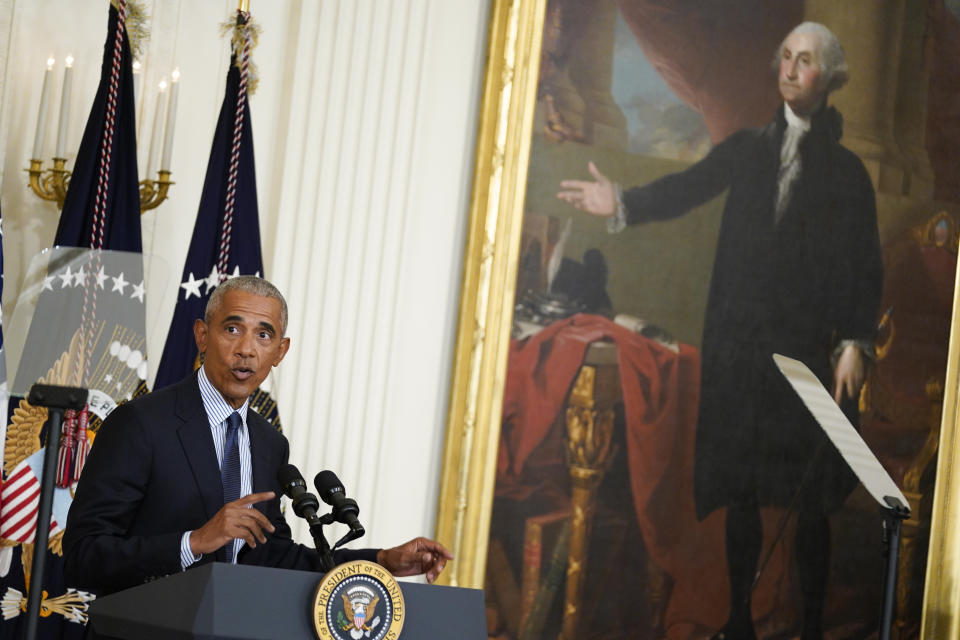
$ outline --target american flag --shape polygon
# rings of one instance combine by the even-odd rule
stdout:
[[[35,540],[38,505],[40,496],[40,482],[38,476],[42,468],[42,449],[20,463],[10,474],[0,491],[0,538],[6,541],[31,544]],[[53,535],[63,529],[59,523],[56,515],[52,515],[50,523],[49,535]]]

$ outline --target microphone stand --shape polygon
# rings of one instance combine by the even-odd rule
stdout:
[[[337,519],[334,511],[321,517],[316,516],[315,514],[311,517],[306,518],[309,526],[310,532],[314,540],[315,546],[321,556],[321,561],[324,571],[327,572],[333,569],[335,565],[332,553],[333,550],[326,539],[322,529],[324,525],[333,524]],[[334,548],[338,548],[346,543],[358,538],[363,535],[364,531],[362,529],[358,532],[352,529],[336,543]]]
[[[888,506],[884,513],[882,540],[884,545],[885,566],[879,634],[879,640],[889,640],[896,607],[895,599],[897,578],[901,525],[903,521],[910,517],[910,509],[895,497],[886,496],[884,500]]]
[[[315,515],[311,518],[307,519],[311,535],[313,538],[315,546],[320,555],[322,568],[324,572],[328,572],[334,568],[335,564],[333,559],[332,550],[323,532],[322,528],[325,523],[322,518]]]
[[[318,516],[319,500],[314,494],[299,490],[304,482],[298,471],[291,464],[287,467],[294,472],[295,476],[281,479],[286,495],[297,494],[292,499],[292,505],[295,515],[306,519],[316,549],[319,553],[322,568],[325,573],[331,571],[335,566],[332,550],[364,535],[365,531],[354,516],[351,523],[347,522],[346,513],[356,515],[358,511],[356,502],[350,499],[345,499],[342,504],[334,507],[331,512],[322,516]],[[337,521],[347,523],[350,529],[331,549],[322,528]]]
[[[24,633],[25,640],[34,640],[37,635],[50,524],[62,424],[65,409],[81,410],[86,404],[88,393],[87,389],[74,387],[34,384],[31,388],[27,399],[31,405],[46,407],[48,411],[48,428],[35,535],[33,555],[33,577],[29,591],[26,622]]]
[[[317,551],[319,551],[322,569],[326,573],[333,569],[335,565],[331,548],[325,537],[322,527],[333,522],[331,514],[321,517],[316,512],[320,502],[312,493],[302,493],[292,500],[292,504],[295,514],[306,520]]]

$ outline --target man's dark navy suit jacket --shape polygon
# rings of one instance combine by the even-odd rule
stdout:
[[[224,505],[221,478],[210,427],[195,374],[178,383],[119,406],[106,419],[96,437],[76,491],[63,540],[64,572],[67,584],[103,595],[181,571],[180,546],[183,532],[200,528]],[[293,569],[322,571],[318,552],[294,542],[280,509],[281,490],[276,472],[288,461],[289,446],[285,437],[252,409],[247,414],[251,453],[253,492],[275,491],[274,499],[255,505],[276,527],[266,543],[251,549],[245,545],[238,556],[238,563]],[[355,559],[376,560],[376,549],[336,551],[334,560],[339,563]],[[224,549],[205,555],[193,566],[226,559]]]

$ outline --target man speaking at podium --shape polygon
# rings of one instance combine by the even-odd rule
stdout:
[[[285,437],[248,407],[248,398],[288,351],[286,302],[274,285],[258,277],[241,276],[220,283],[207,302],[204,319],[195,321],[194,332],[199,352],[204,354],[204,363],[197,372],[178,383],[120,406],[107,417],[97,436],[76,491],[63,541],[65,578],[69,584],[105,595],[208,562],[217,561],[304,570],[322,571],[319,552],[294,542],[280,509],[278,470],[288,462],[289,446]],[[337,563],[360,559],[378,562],[398,577],[422,574],[432,583],[452,556],[441,544],[424,538],[418,538],[391,549],[340,550],[333,553]]]

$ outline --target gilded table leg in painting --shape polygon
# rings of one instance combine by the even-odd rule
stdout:
[[[919,516],[919,504],[922,497],[921,493],[903,489],[902,492],[909,502],[910,512],[910,517],[902,522],[901,531],[900,548],[898,558],[898,575],[896,589],[896,614],[892,637],[900,639],[905,638],[906,628],[910,620],[909,604],[912,594],[911,584],[912,572],[916,556],[917,539],[920,525]]]
[[[612,457],[613,450],[614,404],[619,393],[616,365],[584,366],[580,370],[569,395],[566,417],[567,438],[566,443],[567,462],[572,481],[571,500],[571,525],[564,612],[560,639],[567,640],[577,638],[577,626],[580,618],[582,586],[586,570],[590,531],[593,516],[595,492]],[[590,362],[590,352],[586,360]]]
[[[924,496],[924,491],[930,491],[933,487],[924,487],[922,483],[924,473],[937,456],[940,432],[940,423],[943,400],[943,382],[937,379],[931,379],[926,386],[927,397],[930,402],[930,423],[931,427],[927,440],[911,466],[904,475],[902,492],[908,500],[911,511],[910,518],[902,522],[901,545],[898,561],[897,602],[897,613],[894,626],[897,638],[904,638],[911,620],[909,608],[914,595],[912,582],[915,563],[917,559],[918,534],[921,526],[920,504]]]

